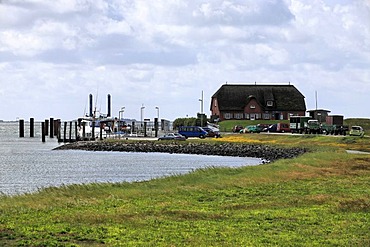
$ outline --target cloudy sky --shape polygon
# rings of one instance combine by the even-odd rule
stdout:
[[[0,119],[11,120],[33,117],[37,120],[53,117],[69,120],[82,116],[88,109],[88,94],[93,94],[97,108],[106,113],[106,96],[111,93],[113,114],[117,116],[121,107],[125,107],[124,117],[140,119],[142,106],[144,106],[144,118],[155,118],[158,112],[155,107],[159,107],[160,117],[171,120],[179,117],[194,116],[201,111],[201,96],[204,91],[204,112],[209,116],[210,98],[222,84],[258,83],[263,84],[293,84],[305,95],[307,109],[314,109],[316,91],[318,107],[330,110],[332,114],[340,114],[349,117],[370,117],[370,0],[158,0],[154,1],[140,0],[0,0]]]

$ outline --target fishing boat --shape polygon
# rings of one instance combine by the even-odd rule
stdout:
[[[92,104],[93,98],[91,94],[89,96],[89,101],[90,107],[89,114],[85,114],[85,116],[77,119],[78,132],[77,135],[80,140],[88,140],[100,138],[106,138],[112,135],[124,135],[130,132],[131,128],[126,122],[120,119],[115,118],[111,117],[111,97],[108,93],[108,113],[104,114],[94,108],[93,111],[93,102]]]
[[[78,119],[78,138],[81,140],[103,138],[114,137],[120,135],[124,135],[122,136],[128,135],[131,131],[131,126],[127,125],[125,121],[120,120],[116,118],[110,118],[104,117],[96,118],[84,117]]]

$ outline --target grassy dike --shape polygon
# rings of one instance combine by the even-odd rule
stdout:
[[[220,139],[205,140],[209,142],[227,142],[275,145],[287,147],[303,146],[312,151],[293,159],[285,159],[258,166],[233,169],[223,168],[213,168],[198,170],[190,174],[134,183],[75,185],[58,188],[49,188],[33,194],[12,197],[0,196],[0,246],[370,246],[370,154],[347,154],[346,149],[370,151],[370,138],[284,135],[236,134],[227,135]]]

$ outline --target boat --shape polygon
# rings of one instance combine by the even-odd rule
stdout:
[[[115,118],[111,117],[111,108],[110,110],[111,102],[111,97],[108,93],[108,113],[103,115],[100,111],[96,111],[96,106],[93,112],[93,97],[90,93],[89,98],[89,106],[90,104],[89,114],[85,114],[84,116],[77,119],[77,125],[78,127],[77,132],[77,136],[79,140],[87,140],[101,138],[106,138],[112,135],[116,136],[119,135],[128,135],[130,132],[132,135],[132,129],[130,125],[126,124],[126,122],[122,119]]]
[[[123,135],[123,136],[127,135],[131,133],[131,126],[127,125],[125,121],[114,118],[96,118],[96,119],[88,117],[78,118],[77,123],[78,139],[82,140],[91,139],[96,139],[101,137],[105,138],[113,136]]]

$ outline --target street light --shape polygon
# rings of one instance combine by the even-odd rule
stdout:
[[[201,128],[203,125],[203,89],[202,92],[201,99],[198,100],[201,102],[201,107],[200,105],[201,109]]]
[[[159,121],[159,107],[158,106],[154,108],[157,110],[157,117]]]
[[[119,112],[119,119],[120,121],[123,117],[123,114],[125,109],[124,105],[123,108],[122,106]]]
[[[158,120],[159,122],[159,108],[157,105],[155,108],[157,111],[157,118],[155,119],[154,120],[155,133],[155,137],[159,136],[158,135],[159,125]]]
[[[142,104],[141,111],[141,126],[143,126],[143,114],[144,108],[145,110],[144,104]]]

